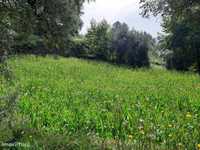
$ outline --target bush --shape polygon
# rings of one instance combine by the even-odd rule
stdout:
[[[82,57],[86,57],[88,54],[88,49],[85,39],[82,37],[75,37],[77,38],[73,38],[70,43],[70,47],[68,51],[67,49],[67,55],[69,56],[81,58]]]
[[[39,36],[33,35],[28,35],[28,36],[25,34],[21,34],[17,36],[16,35],[15,41],[15,45],[14,43],[12,53],[21,54],[47,54],[49,53],[48,49],[45,46],[44,42]]]
[[[175,69],[181,71],[189,71],[192,66],[193,70],[198,70],[194,68],[193,68],[195,63],[194,58],[195,55],[191,53],[193,52],[189,50],[188,51],[180,49],[177,49],[173,51],[173,52],[166,56],[166,68],[169,69]]]

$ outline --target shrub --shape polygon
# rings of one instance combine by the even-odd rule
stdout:
[[[85,39],[82,37],[75,37],[77,38],[73,38],[70,43],[70,47],[68,51],[67,52],[68,54],[67,55],[74,57],[78,57],[78,58],[82,57],[86,57],[88,54],[88,49]]]

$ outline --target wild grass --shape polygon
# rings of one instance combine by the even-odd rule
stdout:
[[[64,135],[70,136],[81,135],[80,137],[90,137],[90,145],[98,143],[100,149],[108,148],[137,149],[198,149],[198,144],[200,144],[200,78],[197,74],[171,72],[160,69],[130,69],[107,64],[71,58],[56,58],[50,57],[20,56],[9,60],[8,63],[15,76],[15,81],[12,86],[17,86],[19,90],[18,116],[28,119],[27,127],[48,135],[58,135],[62,137]],[[35,139],[38,143],[37,137],[32,133],[28,133],[22,140],[33,144]],[[0,86],[0,95],[4,95],[8,89],[3,82]],[[70,143],[64,143],[64,147]],[[1,81],[5,80],[2,77]]]

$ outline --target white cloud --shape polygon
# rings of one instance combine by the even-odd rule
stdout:
[[[85,2],[84,9],[84,14],[82,17],[84,24],[84,26],[81,33],[85,33],[90,25],[91,18],[92,19],[94,19],[98,21],[105,19],[110,23],[112,24],[116,21],[126,22],[131,28],[133,27],[138,30],[144,30],[150,33],[154,36],[156,36],[157,32],[161,32],[160,21],[159,19],[147,19],[143,18],[138,14],[140,13],[139,6],[139,0],[96,0],[96,2],[86,3]]]

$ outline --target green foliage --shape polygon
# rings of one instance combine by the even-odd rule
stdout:
[[[128,35],[129,29],[128,25],[124,23],[123,24],[119,22],[117,22],[113,24],[112,31],[112,46],[113,48],[116,52],[116,62],[119,63],[125,63],[126,61],[125,55],[129,48],[129,39]]]
[[[91,27],[86,35],[86,41],[88,46],[90,50],[90,54],[97,58],[97,59],[108,60],[110,59],[110,47],[111,39],[110,26],[107,22],[106,20],[101,21],[100,23],[96,23],[95,19],[94,21],[93,19],[91,22]]]
[[[39,36],[32,34],[27,36],[26,34],[19,34],[19,35],[15,37],[15,44],[13,44],[13,47],[12,54],[35,54],[50,53],[46,48],[44,44],[44,43],[43,39]]]
[[[86,61],[71,58],[69,59],[60,58],[56,60],[51,57],[37,57],[30,56],[26,57],[19,57],[9,60],[9,65],[13,70],[17,79],[15,83],[19,85],[20,93],[19,109],[20,115],[29,119],[27,126],[37,133],[33,133],[25,130],[25,133],[21,141],[32,145],[47,146],[48,149],[54,146],[59,148],[63,147],[67,148],[71,144],[76,148],[83,144],[81,137],[89,137],[90,141],[88,145],[95,144],[100,145],[99,149],[105,147],[131,149],[197,149],[197,145],[200,143],[199,120],[200,79],[198,75],[186,73],[169,72],[165,70],[148,70],[142,69],[134,70],[115,66],[104,63]],[[5,89],[4,84],[0,84],[0,95]]]
[[[11,33],[15,33],[10,37],[14,38],[14,43],[12,44],[7,40],[0,39],[0,45],[3,41],[12,46],[19,48],[23,51],[27,50],[27,48],[34,49],[35,47],[35,41],[39,41],[38,46],[46,49],[50,49],[55,51],[57,50],[64,49],[72,37],[77,34],[80,28],[82,23],[80,19],[81,12],[84,0],[77,0],[73,1],[69,0],[22,0],[15,1],[5,0],[0,2],[0,18],[2,19],[0,23],[0,28],[2,27],[7,32],[5,38]],[[5,27],[5,20],[9,24],[9,28]],[[36,37],[39,39],[35,39]],[[1,45],[0,49],[2,49]]]
[[[118,22],[114,23],[112,27],[104,20],[102,22],[98,23],[94,21],[91,22],[91,27],[86,35],[86,41],[89,49],[89,53],[95,57],[95,58],[112,62],[120,64],[131,65],[129,66],[138,67],[149,66],[149,64],[148,51],[154,47],[154,45],[155,41],[153,39],[151,35],[150,35],[145,32],[139,32],[135,30],[129,30],[129,28],[127,24]]]
[[[168,45],[169,48],[173,49],[173,54],[172,58],[168,58],[168,61],[171,61],[172,65],[170,67],[174,68],[178,70],[187,70],[196,64],[196,69],[195,67],[193,71],[199,71],[200,45],[199,40],[200,42],[200,27],[198,31],[195,31],[196,29],[187,23],[184,22],[187,20],[176,23],[176,24],[172,32],[174,33],[172,35],[168,37],[169,44]]]
[[[168,0],[141,0],[141,7],[143,10],[142,15],[147,17],[151,14],[156,16],[161,15],[163,19],[163,27],[165,32],[167,33],[163,41],[164,44],[162,44],[163,48],[168,50],[172,50],[172,56],[167,58],[167,68],[174,68],[178,70],[189,70],[189,68],[196,66],[196,70],[200,73],[200,41],[200,21],[199,23],[200,17],[200,0],[172,0],[174,1]]]
[[[115,51],[116,55],[116,62],[122,64],[126,64],[130,65],[134,67],[138,67],[149,66],[149,64],[148,51],[152,48],[150,44],[153,40],[152,36],[148,34],[145,32],[139,32],[133,29],[131,30],[129,30],[128,25],[124,23],[117,22],[113,24],[112,31],[112,47]]]
[[[0,63],[2,63],[5,59],[5,54],[6,56],[8,52],[6,51],[9,50],[13,42],[13,36],[14,32],[13,34],[12,30],[9,30],[10,26],[11,26],[9,22],[9,17],[5,17],[3,13],[2,15],[0,12]]]
[[[67,49],[67,54],[64,55],[75,57],[79,57],[77,58],[83,57],[81,58],[87,57],[88,53],[88,47],[86,43],[86,41],[84,37],[76,37],[72,39],[70,44],[70,48],[69,48],[70,50]]]

